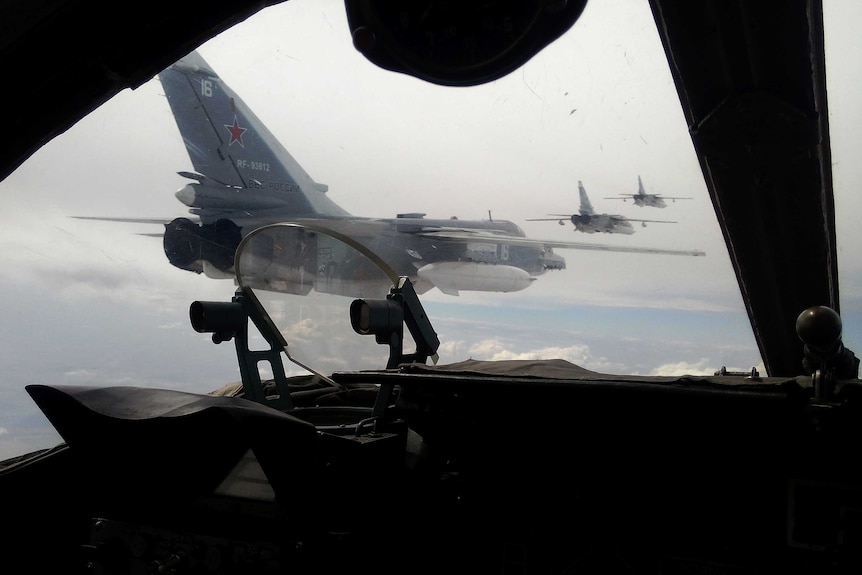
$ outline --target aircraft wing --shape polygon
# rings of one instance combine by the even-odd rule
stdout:
[[[588,243],[538,239],[501,234],[479,230],[467,230],[454,228],[432,231],[420,232],[416,235],[447,240],[470,241],[482,241],[513,245],[566,249],[576,249],[598,251],[651,254],[696,256],[706,256],[705,252],[700,250],[678,250],[637,246],[630,247]]]
[[[694,199],[691,197],[676,197],[666,196],[659,194],[649,194],[645,195],[635,194],[622,194],[619,196],[605,197],[602,199],[614,199],[618,200],[622,199],[639,198],[637,197],[646,198],[652,198],[664,200],[687,200]]]
[[[155,224],[167,225],[175,218],[166,218],[162,219],[156,218],[146,218],[142,217],[138,218],[130,217],[115,217],[83,216],[69,216],[75,219],[101,221],[128,223]],[[134,235],[163,238],[164,236],[164,232],[139,232]]]
[[[547,214],[550,216],[554,216],[556,217],[544,218],[527,218],[526,221],[556,221],[562,218],[569,219],[572,217],[572,214]]]
[[[653,223],[679,223],[676,221],[659,220],[641,219],[631,218],[622,216],[617,216],[617,218],[624,220],[632,222]]]

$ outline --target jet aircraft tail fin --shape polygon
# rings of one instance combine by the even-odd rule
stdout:
[[[594,215],[594,210],[589,199],[586,191],[581,181],[578,181],[578,185],[580,198],[580,206],[579,211],[580,215]]]
[[[278,209],[288,216],[341,216],[349,214],[325,195],[327,186],[314,181],[272,134],[236,93],[232,91],[197,52],[193,52],[158,75],[195,171],[207,178],[190,185],[181,200],[205,221],[233,215],[255,204],[262,210]]]
[[[638,175],[638,190],[637,194],[642,196],[647,194],[646,193],[642,183],[641,177],[642,176]]]

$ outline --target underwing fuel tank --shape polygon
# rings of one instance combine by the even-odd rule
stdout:
[[[513,266],[472,262],[451,261],[431,263],[419,268],[417,272],[419,278],[431,282],[444,293],[451,295],[458,295],[459,291],[511,292],[526,289],[536,279],[522,269]]]
[[[185,186],[176,192],[175,196],[179,201],[187,206],[200,209],[238,210],[258,210],[284,207],[286,203],[284,192],[279,190],[275,191],[263,188],[240,188],[209,186],[193,183]]]

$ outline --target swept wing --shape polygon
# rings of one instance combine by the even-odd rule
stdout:
[[[453,228],[434,231],[417,232],[423,236],[446,240],[471,241],[484,241],[511,245],[530,246],[548,249],[574,249],[595,251],[673,255],[692,256],[700,257],[707,255],[701,250],[679,250],[639,246],[616,246],[583,242],[575,242],[551,240],[515,236],[485,232],[457,229]]]

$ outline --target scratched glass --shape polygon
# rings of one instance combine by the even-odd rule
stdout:
[[[410,275],[440,340],[439,360],[561,358],[598,372],[655,375],[710,374],[722,367],[745,372],[762,364],[648,4],[634,0],[594,0],[567,33],[509,76],[471,88],[447,88],[378,68],[353,48],[341,0],[293,0],[266,8],[197,49],[211,70],[195,69],[198,104],[216,96],[224,85],[233,91],[225,115],[208,129],[221,144],[190,146],[176,120],[164,75],[121,93],[42,148],[0,185],[3,214],[0,292],[8,306],[0,324],[0,354],[5,376],[0,396],[0,458],[56,444],[59,438],[23,390],[26,384],[137,385],[206,393],[240,377],[232,344],[216,346],[188,323],[188,305],[197,300],[230,301],[236,289],[233,249],[274,208],[307,195],[340,232],[360,240],[400,275]],[[852,193],[861,164],[851,154],[856,143],[859,70],[854,52],[835,48],[855,39],[856,3],[825,3],[828,69],[844,80],[829,87],[845,338],[848,348],[858,348],[860,288],[855,219],[862,195]],[[264,133],[295,161],[288,175],[254,144]],[[588,233],[585,221],[607,223],[612,215],[629,219],[628,233]],[[370,345],[369,358],[384,367],[386,350],[344,327],[341,335]],[[664,197],[666,207],[639,205],[634,199],[642,191]],[[314,214],[307,206],[284,219],[299,222]],[[201,209],[215,215],[222,208],[226,214],[201,224]]]
[[[394,272],[361,245],[320,225],[311,228],[292,224],[274,224],[257,229],[245,237],[237,250],[236,277],[240,286],[251,290],[286,343],[284,350],[289,359],[301,368],[326,377],[337,371],[349,371],[384,368],[387,363],[389,347],[378,343],[372,335],[359,336],[352,327],[350,309],[354,300],[384,300],[398,279]]]

